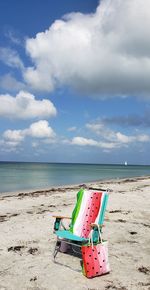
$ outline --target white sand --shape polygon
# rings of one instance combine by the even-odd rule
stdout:
[[[98,188],[111,189],[104,225],[103,234],[103,238],[108,239],[109,243],[109,258],[111,269],[110,274],[92,279],[88,279],[82,275],[79,257],[67,255],[62,253],[58,253],[56,263],[53,262],[52,254],[56,238],[53,232],[53,226],[54,220],[52,217],[53,214],[65,215],[69,216],[74,208],[78,186],[63,187],[53,190],[31,193],[0,195],[0,290],[21,290],[25,289],[44,290],[66,289],[67,290],[81,289],[96,290],[115,289],[119,290],[150,289],[150,267],[149,263],[150,245],[150,217],[149,213],[150,203],[150,177],[100,182],[85,185]],[[20,250],[17,248],[15,252],[13,247],[18,247],[21,246]]]

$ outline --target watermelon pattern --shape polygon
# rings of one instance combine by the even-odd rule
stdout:
[[[83,273],[87,278],[91,278],[105,274],[110,272],[110,270],[108,260],[108,249],[107,242],[103,242],[96,245],[90,245],[82,246],[83,267]]]
[[[78,192],[77,197],[77,203],[73,212],[72,217],[72,222],[70,228],[70,230],[73,234],[83,238],[88,238],[90,233],[91,227],[90,228],[91,223],[99,223],[100,219],[103,223],[104,209],[104,203],[105,197],[107,193],[103,192],[93,191],[83,190],[83,189]]]
[[[102,193],[96,192],[92,192],[90,196],[90,200],[91,199],[87,209],[86,214],[84,217],[83,224],[82,228],[81,237],[86,238],[88,238],[91,228],[91,223],[94,223],[98,214],[101,200],[101,197]]]

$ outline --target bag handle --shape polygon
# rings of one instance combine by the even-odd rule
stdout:
[[[92,245],[92,249],[94,245],[93,236],[93,231],[94,233],[93,226],[91,231],[90,230],[89,241],[89,245],[90,243]],[[97,227],[98,229],[99,238],[98,236],[99,239],[98,242],[100,243],[104,243],[102,242],[102,238],[99,225],[98,224],[94,224],[94,227]]]
[[[92,250],[94,245],[93,240],[93,230],[94,232],[93,228],[90,232],[89,239],[89,244],[93,245],[92,246]]]
[[[99,240],[101,244],[102,242],[102,235],[101,234],[99,225],[97,224],[98,231],[99,235]]]

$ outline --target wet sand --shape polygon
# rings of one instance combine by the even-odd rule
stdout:
[[[1,194],[0,197],[0,290],[20,290],[29,289],[38,290],[77,289],[100,290],[106,289],[127,290],[138,290],[150,289],[150,216],[149,212],[150,206],[150,177],[142,177],[138,178],[124,179],[102,181],[81,185],[52,188],[48,190],[40,190],[29,192]],[[70,216],[74,207],[76,199],[76,194],[81,187],[97,189],[109,189],[109,200],[103,230],[103,238],[109,240],[109,259],[111,270],[109,274],[92,279],[88,279],[82,275],[80,261],[78,257],[61,253],[58,253],[55,264],[52,255],[56,238],[53,232],[53,226],[54,220],[51,216],[57,214],[59,215]]]

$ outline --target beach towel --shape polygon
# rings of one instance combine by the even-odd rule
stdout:
[[[86,190],[81,189],[78,193],[77,196],[77,201],[76,205],[72,214],[72,220],[70,228],[70,230],[73,234],[83,238],[88,238],[91,230],[91,224],[94,223],[103,224],[104,217],[104,213],[105,211],[108,198],[108,194],[106,192],[102,192]]]

